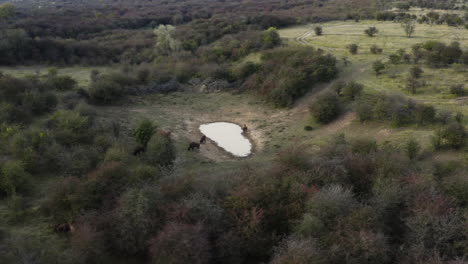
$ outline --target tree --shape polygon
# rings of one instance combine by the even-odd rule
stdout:
[[[346,100],[353,101],[359,96],[360,96],[364,88],[364,87],[362,84],[352,81],[344,85],[340,92],[340,93]]]
[[[395,5],[395,7],[401,10],[405,10],[406,11],[410,9],[410,4],[406,2],[396,2]]]
[[[440,17],[439,13],[432,11],[428,13],[427,12],[427,17],[431,25],[435,24],[439,19]]]
[[[414,66],[410,68],[409,72],[411,77],[415,79],[419,79],[421,77],[422,73],[424,73],[422,69],[418,66]]]
[[[451,147],[456,149],[461,148],[465,143],[465,139],[466,141],[467,134],[463,125],[456,122],[449,124],[446,128],[442,130],[441,135],[442,139],[445,140],[446,144]]]
[[[415,31],[416,25],[415,21],[412,19],[405,19],[401,24],[402,28],[404,29],[405,33],[408,38],[412,38],[411,37]]]
[[[373,37],[380,31],[375,27],[370,27],[364,31],[366,35],[370,36],[368,37]]]
[[[456,96],[464,96],[466,94],[466,90],[464,89],[464,85],[462,84],[455,84],[457,85],[452,85],[450,88],[450,93]]]
[[[146,154],[146,158],[152,165],[157,166],[168,166],[172,165],[174,161],[176,156],[175,149],[173,145],[172,141],[169,135],[160,134],[162,133],[153,135],[148,143],[147,149],[145,153]]]
[[[415,78],[411,77],[410,77],[407,79],[406,88],[410,93],[415,94],[416,94],[417,90],[417,88],[421,86],[420,82]]]
[[[10,3],[3,3],[5,4],[0,4],[0,20],[3,19],[7,19],[13,16],[14,16],[15,12],[16,12],[16,8],[14,4]]]
[[[184,264],[188,263],[197,264],[204,264],[210,263],[210,247],[208,239],[201,225],[192,225],[168,223],[159,234],[150,241],[149,249],[152,260],[152,263]]]
[[[420,145],[415,139],[411,139],[406,143],[405,147],[405,151],[409,159],[412,160],[417,157],[418,154],[420,150]]]
[[[269,48],[275,47],[281,43],[281,39],[277,30],[275,27],[271,27],[266,30],[262,32],[262,42],[264,47]]]
[[[24,187],[27,183],[29,179],[29,174],[25,171],[23,163],[18,161],[8,161],[3,164],[1,164],[0,169],[0,191],[9,195],[14,195],[18,189]]]
[[[321,26],[316,26],[315,28],[314,26],[314,31],[317,36],[321,36],[323,34],[323,30]]]
[[[376,75],[378,75],[382,72],[381,71],[385,69],[385,64],[383,63],[379,60],[380,61],[375,61],[373,64],[373,70],[375,71]]]
[[[158,27],[153,30],[155,31],[153,31],[156,36],[156,42],[155,49],[156,47],[156,52],[159,53],[163,55],[167,55],[172,52],[174,51],[178,51],[181,49],[181,45],[179,41],[176,40],[173,36],[173,35],[175,31],[175,27],[171,25],[159,25]]]
[[[150,120],[146,119],[141,121],[140,122],[135,128],[134,128],[132,133],[136,140],[141,146],[146,147],[149,141],[153,135],[155,131],[156,127]]]
[[[360,47],[356,44],[351,44],[347,46],[350,53],[354,55],[358,53],[358,48]]]
[[[339,99],[337,95],[333,93],[326,93],[319,98],[310,108],[311,113],[314,118],[320,123],[328,123],[332,121],[339,115],[340,111],[340,104]]]

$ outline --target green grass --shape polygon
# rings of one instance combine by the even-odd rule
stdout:
[[[38,74],[41,75],[46,74],[49,70],[53,68],[58,70],[58,74],[63,75],[69,75],[77,81],[79,86],[84,87],[88,86],[90,82],[90,75],[92,70],[97,70],[103,73],[117,70],[109,66],[83,67],[85,66],[62,67],[40,66],[20,66],[16,67],[0,67],[0,72],[11,75],[17,77],[23,77],[29,75],[34,75]]]
[[[411,38],[407,38],[399,23],[372,21],[368,20],[359,22],[347,21],[332,22],[320,24],[323,28],[324,36],[315,36],[313,28],[319,24],[302,25],[279,30],[281,37],[290,45],[308,45],[325,50],[338,58],[347,57],[352,63],[345,70],[350,76],[343,77],[344,73],[341,74],[343,81],[352,79],[365,85],[365,92],[374,92],[383,91],[401,93],[418,101],[433,105],[436,109],[457,112],[462,112],[465,116],[465,124],[468,123],[468,107],[467,98],[455,98],[449,91],[451,85],[468,83],[468,67],[460,65],[439,69],[432,68],[420,65],[424,71],[422,79],[426,82],[425,86],[419,88],[417,93],[413,95],[406,91],[405,86],[408,70],[413,65],[403,64],[393,65],[388,62],[388,56],[401,48],[409,52],[412,45],[430,40],[442,41],[446,43],[458,41],[464,49],[468,49],[468,30],[461,27],[449,27],[445,25],[423,25],[417,24],[415,35]],[[387,123],[372,122],[363,124],[354,120],[348,125],[327,130],[327,127],[333,128],[336,124],[320,127],[313,131],[308,132],[312,136],[304,141],[312,145],[321,145],[331,138],[333,133],[345,133],[349,138],[357,137],[374,138],[380,142],[389,141],[398,145],[405,142],[411,137],[417,138],[425,147],[430,148],[430,139],[435,127],[419,127],[413,126],[398,128],[393,128]],[[382,75],[376,76],[371,66],[375,60],[381,60],[386,63],[386,68]],[[379,33],[374,37],[368,37],[363,31],[372,25],[379,29]],[[352,55],[348,52],[347,45],[357,43],[360,47],[358,55]],[[369,49],[373,44],[383,48],[383,53],[379,55],[372,54]],[[412,9],[412,11],[421,13],[426,11]],[[320,131],[331,132],[328,134]]]

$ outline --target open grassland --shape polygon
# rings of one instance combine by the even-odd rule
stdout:
[[[410,94],[405,88],[406,80],[409,75],[408,71],[411,65],[405,64],[390,64],[387,57],[401,48],[410,53],[412,45],[431,40],[441,41],[447,43],[458,41],[464,49],[468,48],[468,32],[465,28],[449,27],[445,25],[421,25],[417,24],[415,33],[412,38],[407,38],[400,24],[392,22],[364,21],[358,23],[347,20],[347,22],[335,22],[298,26],[280,30],[281,37],[286,40],[289,45],[308,45],[322,49],[334,55],[339,59],[345,57],[351,62],[350,66],[342,66],[348,74],[344,77],[341,73],[339,80],[345,81],[354,80],[365,85],[365,92],[371,93],[381,91],[400,93],[419,101],[433,105],[438,110],[461,112],[465,115],[465,125],[468,121],[468,97],[454,97],[449,90],[451,85],[468,83],[468,70],[466,66],[456,65],[445,68],[432,68],[420,65],[424,71],[423,78],[425,85],[419,88],[416,94]],[[311,142],[320,144],[333,133],[344,133],[351,137],[357,137],[374,138],[381,142],[386,141],[403,144],[409,138],[413,137],[419,139],[428,149],[430,145],[430,139],[433,133],[434,127],[418,127],[414,126],[398,128],[394,128],[389,125],[374,122],[366,123],[359,123],[353,114],[348,114],[329,125],[323,126],[309,133],[314,136]],[[372,62],[380,60],[387,64],[383,74],[376,76],[372,68]],[[364,34],[364,30],[372,26],[378,27],[379,33],[374,37],[370,37]],[[359,45],[359,52],[356,56],[349,53],[347,46],[354,43]],[[373,44],[383,48],[383,53],[378,55],[372,54],[369,49]],[[316,36],[313,30],[315,26],[323,26],[323,36]]]

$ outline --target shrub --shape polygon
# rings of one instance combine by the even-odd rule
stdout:
[[[320,26],[316,26],[315,28],[314,26],[314,31],[316,35],[317,36],[321,36],[323,33],[323,28]]]
[[[463,84],[458,84],[456,85],[452,85],[450,88],[450,93],[456,96],[464,96],[466,93],[466,91]]]
[[[415,79],[419,79],[424,72],[423,71],[419,66],[414,66],[410,68],[409,72],[411,77]]]
[[[51,86],[54,89],[58,91],[66,91],[71,90],[75,88],[77,84],[76,80],[69,76],[63,76],[51,75],[53,76],[49,76],[46,82],[46,84]]]
[[[352,194],[351,190],[350,190],[338,185],[332,185],[324,188],[310,198],[306,205],[306,212],[312,216],[316,217],[317,221],[321,222],[325,229],[330,228],[341,218],[347,215],[353,211],[358,205]],[[314,223],[315,226],[318,223]]]
[[[150,252],[152,263],[160,263],[183,264],[189,263],[198,264],[208,264],[211,258],[210,253],[209,243],[201,225],[189,225],[170,223],[165,226],[165,227],[159,234],[150,241]]]
[[[312,115],[318,122],[323,124],[328,123],[334,120],[340,113],[341,109],[340,102],[338,96],[332,93],[326,93],[318,98],[316,102],[310,107],[310,111]]]
[[[362,94],[364,87],[362,84],[351,81],[352,82],[348,82],[341,90],[341,96],[343,96],[346,100],[353,101]]]
[[[133,135],[136,139],[136,140],[141,146],[146,147],[149,141],[155,132],[156,127],[150,120],[146,119],[141,121],[140,121],[138,125],[133,130]]]
[[[414,139],[410,139],[405,145],[405,150],[406,154],[410,160],[412,160],[416,158],[421,148],[419,143],[415,140]]]
[[[271,27],[269,28],[263,32],[262,33],[262,37],[261,35],[263,46],[266,48],[272,48],[280,44],[281,43],[281,39],[277,30],[275,27]]]
[[[24,188],[28,183],[30,179],[30,175],[25,171],[24,166],[21,162],[17,161],[8,161],[0,165],[0,191],[9,195],[14,195],[18,191]]]
[[[253,90],[268,102],[278,107],[286,107],[291,105],[294,101],[305,93],[317,83],[329,81],[335,77],[338,71],[336,65],[336,59],[329,55],[324,55],[322,51],[306,47],[297,47],[293,48],[280,48],[267,52],[262,55],[262,64],[259,71],[248,78],[244,85],[245,88]]]
[[[272,260],[269,264],[284,264],[293,263],[297,264],[316,263],[320,263],[323,261],[323,257],[320,255],[321,251],[312,239],[301,239],[293,237],[288,239],[287,239],[277,248],[275,252]]]
[[[83,143],[90,139],[89,129],[91,125],[90,119],[87,117],[82,115],[77,112],[68,110],[58,110],[52,114],[48,121],[48,126],[53,129],[53,133],[57,141],[65,145],[69,146],[80,143]]]
[[[358,52],[359,46],[356,44],[351,44],[347,46],[347,47],[349,51],[352,55],[356,55]]]
[[[466,140],[467,134],[465,130],[465,127],[461,124],[455,122],[450,124],[447,127],[442,130],[441,134],[442,140],[444,140],[448,146],[449,146],[456,149],[460,148],[464,145]]]
[[[370,27],[364,31],[366,35],[370,37],[374,37],[379,31],[376,27]]]
[[[378,75],[385,69],[385,64],[380,61],[375,61],[373,64],[373,69],[377,76]]]
[[[130,188],[119,198],[117,206],[109,220],[112,227],[110,234],[112,244],[119,250],[129,254],[142,253],[146,250],[147,242],[151,235],[162,222],[162,214],[158,208],[161,203],[162,197],[158,189],[154,186],[147,186],[143,188]]]
[[[372,45],[370,48],[370,52],[373,54],[381,54],[383,51],[384,50],[376,45]]]
[[[146,158],[152,165],[157,166],[171,166],[174,161],[176,156],[175,149],[173,145],[172,141],[169,135],[157,134],[153,135],[148,143],[147,149],[145,153]]]
[[[88,92],[91,102],[98,104],[109,104],[113,103],[119,99],[125,94],[124,87],[119,83],[115,80],[108,77],[101,77],[95,82],[93,82],[89,88]]]

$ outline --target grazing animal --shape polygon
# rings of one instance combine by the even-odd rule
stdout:
[[[205,135],[203,135],[200,140],[200,144],[202,144],[206,143],[206,139],[207,139]]]
[[[244,124],[242,128],[243,132],[243,133],[247,132],[248,128],[245,124]]]
[[[67,223],[62,223],[64,224],[58,224],[54,226],[54,231],[58,233],[67,233],[71,231],[72,230],[72,226],[71,225]]]
[[[136,147],[133,152],[134,157],[135,156],[139,156],[138,155],[145,152],[145,147],[141,146],[137,147]]]
[[[197,149],[200,149],[200,144],[195,142],[191,142],[189,145],[188,150],[189,151]]]
[[[167,137],[170,137],[172,132],[170,131],[161,130],[160,133],[160,135]]]

